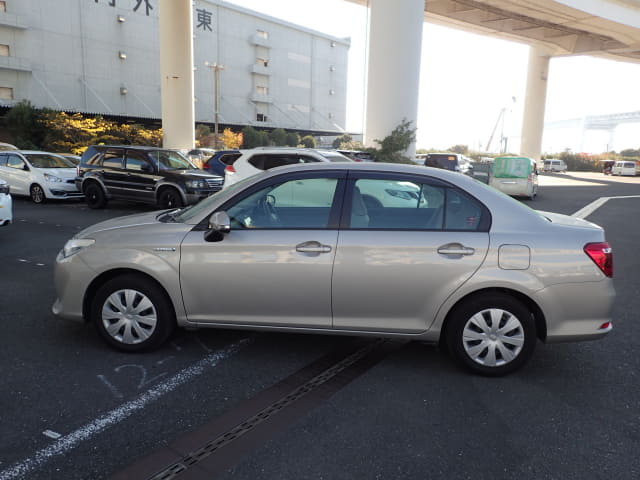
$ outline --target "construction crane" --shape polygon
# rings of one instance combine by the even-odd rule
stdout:
[[[486,146],[485,151],[488,152],[492,141],[498,126],[502,119],[502,126],[504,131],[504,116],[507,109],[506,110],[506,107],[501,109],[494,127],[492,131]],[[502,137],[501,139],[501,147],[502,145]]]

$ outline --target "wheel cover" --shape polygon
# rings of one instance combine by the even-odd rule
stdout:
[[[101,315],[102,323],[108,335],[120,343],[129,344],[138,344],[148,339],[156,329],[157,321],[157,315],[155,307],[149,298],[141,292],[131,289],[124,289],[113,292],[104,302]]]
[[[44,197],[44,192],[41,187],[40,187],[36,185],[31,188],[31,194],[32,200],[36,203],[40,203],[43,201]]]
[[[497,308],[491,308],[479,312],[472,316],[464,326],[462,342],[466,353],[473,361],[483,366],[496,367],[510,363],[518,356],[524,346],[525,336],[523,325],[517,317],[505,310]]]
[[[178,206],[180,201],[179,195],[174,192],[170,191],[167,192],[163,194],[163,199],[164,207],[169,208],[173,208]]]

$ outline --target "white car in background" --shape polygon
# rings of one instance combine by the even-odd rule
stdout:
[[[228,165],[225,169],[225,179],[223,189],[241,180],[266,170],[281,166],[306,163],[323,162],[351,162],[352,160],[345,156],[334,150],[327,150],[300,148],[273,147],[260,147],[247,150],[232,165]]]
[[[37,151],[0,151],[0,178],[6,181],[11,187],[11,193],[18,195],[29,196],[34,203],[42,203],[48,199],[65,199],[83,197],[82,193],[78,191],[75,183],[76,171],[75,165],[69,160],[61,156],[52,153]]]
[[[12,221],[12,199],[10,193],[10,186],[4,181],[0,178],[0,226],[4,226],[9,225]]]

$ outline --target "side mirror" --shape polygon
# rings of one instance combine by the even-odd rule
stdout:
[[[152,173],[153,171],[153,169],[151,165],[147,163],[142,163],[141,167],[141,171],[147,173]]]
[[[223,240],[225,234],[228,234],[231,230],[229,215],[224,211],[219,211],[212,214],[209,220],[208,229],[205,233],[204,238],[206,242],[218,242]]]
[[[30,171],[30,170],[27,164],[23,164],[22,170],[26,171]]]

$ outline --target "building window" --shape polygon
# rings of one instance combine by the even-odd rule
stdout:
[[[6,1],[2,0],[1,2],[0,0],[0,12],[6,12]]]
[[[256,92],[257,94],[267,96],[268,94],[268,87],[262,86],[256,86]]]
[[[268,67],[268,60],[263,58],[257,58],[256,60],[256,64],[261,66]]]
[[[260,122],[267,122],[267,115],[262,113],[257,113],[256,118],[257,121]]]
[[[5,100],[13,100],[14,98],[13,92],[13,88],[9,87],[0,87],[0,99]]]
[[[0,44],[0,56],[10,57],[10,50],[9,45],[1,44]]]
[[[261,38],[268,39],[269,37],[269,36],[268,32],[261,30],[258,29],[256,32],[256,35]]]

